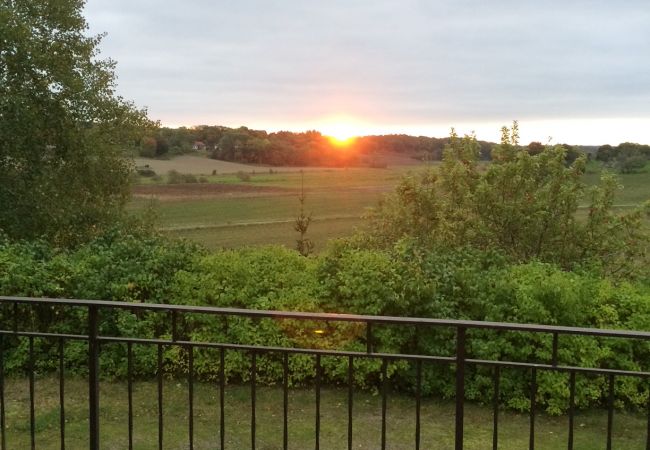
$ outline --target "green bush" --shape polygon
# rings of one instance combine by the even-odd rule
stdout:
[[[167,180],[168,184],[173,184],[194,183],[198,183],[199,179],[195,175],[191,174],[184,174],[179,172],[175,170],[169,170],[167,176]]]
[[[566,145],[548,146],[533,156],[518,143],[518,128],[515,122],[512,128],[502,129],[502,143],[492,148],[492,162],[484,168],[479,163],[480,145],[474,136],[459,137],[453,132],[445,149],[442,164],[436,168],[404,176],[392,194],[386,197],[370,214],[366,229],[358,234],[359,247],[389,249],[395,242],[405,238],[416,239],[421,246],[431,251],[441,248],[455,251],[465,246],[498,251],[508,256],[513,263],[540,261],[556,264],[566,270],[575,270],[587,265],[598,267],[603,276],[622,280],[650,278],[650,234],[643,222],[648,205],[622,212],[614,207],[615,194],[622,187],[612,175],[604,173],[598,185],[589,187],[584,183],[585,157],[570,156]],[[585,215],[579,214],[579,208],[586,204]]]
[[[141,233],[114,232],[73,250],[59,250],[43,242],[0,242],[0,291],[5,295],[45,296],[263,309],[292,310],[501,321],[575,326],[650,330],[650,293],[647,286],[622,282],[616,284],[589,272],[567,272],[550,263],[532,262],[513,266],[499,253],[465,249],[453,251],[425,251],[413,241],[400,241],[390,250],[357,249],[339,243],[317,258],[303,258],[296,252],[278,246],[203,253],[191,245]],[[331,348],[364,352],[367,345],[364,325],[333,323],[195,315],[184,315],[178,323],[179,337],[193,340],[284,347]],[[576,336],[559,339],[559,364],[650,371],[650,343]],[[473,330],[468,331],[468,357],[549,363],[552,349],[551,335]],[[454,329],[375,325],[372,346],[376,351],[453,356],[455,348]],[[147,338],[171,336],[171,322],[168,314],[102,311],[101,333]],[[84,309],[36,308],[20,307],[19,327],[71,333],[84,332],[87,317]],[[568,403],[568,376],[538,371],[538,401],[550,414],[564,412]],[[529,370],[502,370],[502,401],[512,409],[528,409]],[[453,365],[425,364],[422,393],[450,398],[454,395]],[[466,383],[467,398],[479,402],[491,401],[491,371],[468,364]],[[641,408],[648,400],[648,386],[635,379],[618,377],[616,387],[617,404]],[[581,408],[601,404],[607,396],[606,379],[579,376],[576,402]],[[102,345],[101,364],[104,377],[124,377],[126,368],[124,345]],[[4,339],[6,372],[21,373],[27,366],[27,340]],[[380,382],[381,361],[357,358],[355,362],[355,385],[375,390]],[[275,384],[282,380],[281,355],[261,353],[258,357],[259,383]],[[387,371],[396,389],[412,391],[415,380],[415,367],[405,361],[391,362]],[[244,352],[226,352],[226,374],[230,381],[247,381],[251,358]],[[218,355],[213,350],[195,349],[196,377],[213,381],[218,375]],[[291,385],[310,383],[315,375],[313,356],[291,356]],[[135,345],[136,373],[141,378],[155,375],[156,351],[154,346]],[[38,371],[56,370],[58,348],[55,342],[36,338]],[[324,380],[335,385],[347,382],[347,358],[322,358]],[[66,371],[83,375],[86,369],[86,343],[66,343]],[[164,361],[167,372],[179,375],[187,373],[187,351],[176,347],[165,347]],[[0,310],[1,326],[10,327],[11,311],[7,306]]]

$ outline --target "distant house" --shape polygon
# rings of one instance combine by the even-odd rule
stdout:
[[[206,144],[202,141],[195,141],[192,146],[192,150],[206,150]]]

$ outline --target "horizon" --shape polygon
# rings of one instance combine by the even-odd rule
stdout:
[[[396,127],[395,131],[383,132],[379,129],[369,129],[370,132],[359,134],[327,132],[315,126],[311,127],[307,126],[302,128],[294,127],[270,126],[253,126],[249,124],[200,123],[190,124],[160,124],[165,128],[175,129],[184,128],[190,129],[204,126],[213,127],[224,127],[232,129],[243,127],[253,130],[264,131],[268,133],[288,132],[297,133],[302,133],[310,131],[316,131],[327,137],[331,137],[339,139],[358,138],[373,136],[404,135],[417,137],[421,136],[431,138],[444,138],[449,137],[452,127],[459,136],[468,135],[475,133],[477,140],[495,143],[500,142],[501,127],[510,127],[512,122],[499,125],[495,124],[483,125],[481,129],[493,137],[486,138],[472,129],[468,131],[451,126],[446,132],[439,127],[440,133],[418,132],[418,127],[406,128],[407,131],[400,131]],[[545,145],[567,144],[588,147],[598,147],[604,145],[616,146],[626,142],[632,142],[645,145],[650,145],[650,143],[631,139],[622,139],[616,142],[572,142],[568,140],[557,139],[552,136],[546,136],[546,139],[535,139],[531,137],[531,133],[522,129],[522,122],[518,121],[520,129],[520,145],[526,145],[531,142],[540,142]],[[494,125],[494,130],[489,129]]]

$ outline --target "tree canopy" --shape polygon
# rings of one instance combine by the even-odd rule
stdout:
[[[128,197],[128,187],[131,165],[123,156],[124,149],[139,142],[140,130],[151,125],[144,112],[115,94],[115,64],[112,60],[99,58],[98,46],[102,36],[87,36],[87,25],[82,13],[84,0],[7,0],[0,5],[0,230],[14,238],[30,238],[41,236],[62,244],[78,242],[95,233],[119,215]]]

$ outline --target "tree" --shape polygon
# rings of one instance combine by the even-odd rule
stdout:
[[[146,158],[152,158],[156,156],[156,151],[157,143],[156,139],[150,136],[146,136],[141,139],[140,146],[139,155]]]
[[[87,24],[82,14],[83,0],[52,1],[44,0],[7,0],[0,5],[0,229],[13,238],[33,238],[41,235],[58,244],[69,244],[81,241],[96,233],[119,217],[128,198],[131,163],[123,157],[125,148],[138,145],[143,129],[152,125],[145,113],[115,94],[114,62],[109,59],[99,59],[98,46],[102,36],[86,37]]]
[[[527,149],[528,153],[534,156],[539,154],[543,152],[545,147],[541,142],[535,141],[533,141],[528,144]]]
[[[168,153],[169,151],[169,143],[165,137],[159,136],[156,140],[156,147],[155,152],[156,156],[162,156]]]
[[[608,144],[599,147],[596,154],[596,160],[601,161],[606,163],[613,159],[617,156],[618,149]]]
[[[627,142],[619,144],[617,148],[616,167],[623,173],[633,173],[641,171],[645,166],[647,161],[650,160],[650,146]]]
[[[306,198],[304,188],[304,174],[301,170],[301,191],[299,197],[298,197],[300,205],[300,212],[294,223],[294,230],[298,232],[300,236],[296,241],[296,249],[302,256],[309,256],[313,250],[314,244],[310,239],[306,237],[307,232],[312,220],[312,216],[310,212],[309,216],[305,214],[304,206]]]
[[[512,128],[503,128],[501,144],[492,149],[492,162],[483,172],[477,167],[478,144],[474,136],[458,137],[454,131],[444,152],[443,163],[439,171],[433,169],[404,178],[393,195],[384,200],[370,217],[369,229],[361,237],[361,245],[389,248],[402,239],[415,240],[422,248],[455,249],[466,247],[489,251],[497,251],[517,262],[537,260],[555,263],[566,269],[587,265],[599,267],[603,273],[620,277],[647,275],[650,237],[644,228],[642,209],[619,215],[613,209],[614,194],[620,186],[611,175],[604,175],[600,186],[588,189],[583,180],[586,159],[583,154],[567,166],[565,145],[547,146],[539,155],[532,155],[518,143],[518,129],[515,121]],[[579,206],[585,202],[589,205],[584,214],[579,214]]]
[[[565,143],[560,145],[565,149],[565,162],[567,166],[572,164],[580,157],[584,155],[587,156],[580,149]]]

